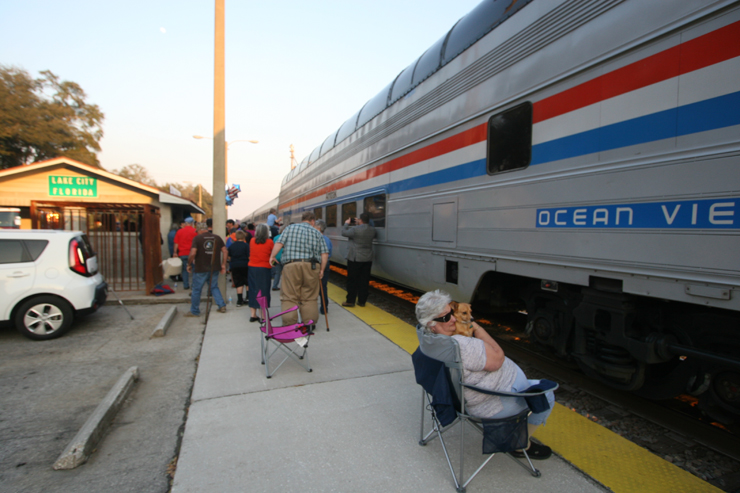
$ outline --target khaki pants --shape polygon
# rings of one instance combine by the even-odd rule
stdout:
[[[320,263],[316,263],[316,270],[311,269],[311,262],[294,262],[283,266],[281,292],[282,312],[298,305],[302,322],[306,323],[310,321],[315,324],[318,319],[318,304]],[[282,316],[282,325],[291,325],[298,322],[298,315],[295,310]]]

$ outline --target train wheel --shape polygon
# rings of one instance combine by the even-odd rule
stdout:
[[[660,400],[673,398],[683,393],[687,392],[690,382],[694,380],[699,368],[696,363],[692,361],[683,361],[675,357],[673,360],[665,363],[648,365],[646,369],[645,380],[641,388],[633,391],[636,395],[652,400]]]

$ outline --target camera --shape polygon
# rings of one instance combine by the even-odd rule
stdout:
[[[356,225],[356,217],[355,219],[354,217],[350,219],[350,225]]]

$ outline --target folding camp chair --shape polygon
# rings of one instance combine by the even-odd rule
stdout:
[[[462,364],[458,345],[454,338],[436,334],[426,333],[417,325],[417,334],[420,345],[412,357],[417,382],[423,387],[420,438],[419,444],[423,446],[438,437],[458,492],[464,492],[468,484],[497,453],[504,453],[535,477],[541,476],[524,450],[526,463],[510,455],[512,451],[525,449],[528,445],[527,417],[533,412],[542,412],[550,408],[545,393],[558,388],[557,383],[542,379],[538,385],[519,393],[492,391],[467,385],[462,382]],[[529,408],[514,416],[500,419],[481,418],[466,414],[463,396],[463,387],[504,398],[524,397]],[[464,474],[465,430],[468,425],[483,435],[483,454],[488,456],[466,480]],[[460,464],[457,474],[452,464],[443,434],[460,423]],[[432,428],[425,436],[424,421],[427,411],[431,414]]]
[[[308,359],[307,351],[309,337],[313,335],[311,331],[312,320],[286,326],[272,326],[272,320],[285,314],[300,309],[297,306],[270,317],[266,299],[259,290],[257,300],[260,307],[261,321],[261,342],[262,362],[265,366],[266,376],[269,380],[287,359],[291,358],[309,372],[312,372]],[[279,349],[285,356],[282,361],[270,372],[270,359]]]

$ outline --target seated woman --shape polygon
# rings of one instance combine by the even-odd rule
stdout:
[[[505,356],[503,351],[493,338],[481,327],[473,321],[474,334],[472,338],[454,334],[456,321],[450,306],[451,299],[450,295],[437,289],[421,296],[416,306],[416,316],[421,327],[428,332],[453,337],[459,345],[463,368],[463,383],[487,389],[510,392],[521,392],[540,381],[528,380],[523,372],[515,363]],[[466,409],[471,415],[484,418],[503,418],[515,415],[528,408],[524,398],[504,398],[484,394],[465,388],[464,393]],[[539,425],[544,424],[551,411],[554,400],[554,392],[548,392],[546,396],[551,408],[544,412],[530,415],[528,419],[528,429],[530,437]],[[551,456],[551,448],[531,442],[526,452],[531,459],[545,460]],[[510,454],[519,458],[524,457],[523,453],[516,451]]]

